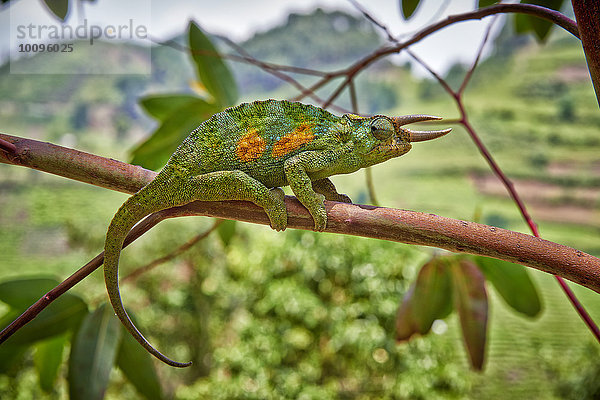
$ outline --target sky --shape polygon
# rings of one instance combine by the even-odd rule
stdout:
[[[137,23],[146,25],[151,36],[160,39],[165,39],[182,32],[190,19],[194,19],[208,32],[227,36],[237,41],[247,39],[254,34],[284,23],[290,12],[308,13],[318,7],[328,10],[344,10],[357,13],[356,8],[347,0],[224,0],[220,1],[210,0],[185,1],[181,0],[162,1],[152,0],[98,0],[92,4],[84,4],[84,16],[89,22],[104,26],[133,18]],[[432,35],[411,49],[437,71],[444,72],[457,61],[469,63],[473,60],[487,25],[491,19],[473,21],[456,24]],[[407,22],[402,19],[398,6],[399,0],[358,0],[359,3],[396,35],[411,33],[432,22],[433,16],[438,20],[448,15],[473,10],[475,0],[423,0],[414,17]],[[15,37],[18,25],[37,24],[57,24],[56,19],[52,19],[41,0],[13,0],[14,4],[0,10],[0,58],[4,63],[10,51],[15,51],[16,45],[7,38]],[[84,18],[77,13],[77,9],[71,9],[68,22],[75,26]],[[437,13],[442,4],[446,5],[442,14]],[[424,71],[417,70],[417,74],[426,75]]]

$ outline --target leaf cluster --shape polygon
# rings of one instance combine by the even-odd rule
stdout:
[[[42,392],[57,394],[57,382],[67,347],[69,348],[67,377],[70,399],[102,399],[108,385],[111,371],[116,366],[144,398],[156,400],[163,398],[162,389],[149,354],[129,335],[128,336],[109,306],[103,304],[91,311],[90,306],[81,296],[71,293],[64,293],[46,308],[30,323],[16,333],[0,347],[0,373],[10,375],[15,373],[21,368],[28,350],[34,349],[34,365]],[[34,302],[60,283],[57,279],[44,277],[33,277],[3,281],[0,285],[0,301],[9,306],[8,310],[0,319],[0,325],[5,326]]]
[[[539,295],[527,272],[523,266],[485,257],[465,256],[437,256],[422,266],[417,278],[405,295],[398,311],[396,322],[396,336],[398,341],[406,341],[416,334],[425,335],[431,330],[435,320],[447,318],[454,309],[458,312],[465,344],[473,369],[482,370],[484,365],[489,304],[486,286],[486,280],[493,284],[508,306],[517,312],[530,318],[538,316],[542,309]]]

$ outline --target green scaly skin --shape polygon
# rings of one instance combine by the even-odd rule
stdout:
[[[146,350],[170,366],[183,367],[191,364],[171,360],[153,348],[133,324],[125,310],[120,296],[118,278],[118,262],[124,239],[132,227],[145,216],[157,211],[195,201],[247,200],[263,208],[268,216],[273,230],[284,230],[287,225],[287,214],[280,186],[289,185],[297,198],[309,211],[315,222],[315,231],[325,230],[327,222],[324,199],[352,203],[348,196],[338,193],[328,176],[350,173],[404,154],[410,150],[411,131],[401,127],[405,122],[400,123],[393,118],[382,116],[364,118],[353,115],[336,116],[318,107],[284,101],[268,100],[242,104],[219,113],[203,123],[184,140],[155,179],[131,197],[120,208],[109,225],[105,245],[104,273],[107,290],[115,312],[126,328]],[[445,134],[448,130],[437,132],[435,137]],[[424,116],[421,120],[436,118]]]

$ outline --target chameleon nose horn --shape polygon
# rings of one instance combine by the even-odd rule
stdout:
[[[405,115],[407,116],[394,117],[392,119],[397,130],[401,129],[409,134],[409,142],[417,142],[429,140],[437,138],[445,135],[453,129],[450,128],[442,130],[430,131],[416,131],[406,128],[400,128],[404,125],[412,123],[419,122],[434,120],[441,120],[441,117],[426,115]]]

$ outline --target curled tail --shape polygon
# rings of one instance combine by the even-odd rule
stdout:
[[[105,243],[104,268],[105,282],[110,301],[116,314],[124,326],[129,332],[147,351],[166,364],[176,367],[185,367],[191,365],[191,362],[182,363],[171,360],[153,347],[138,330],[129,317],[125,309],[120,295],[118,267],[120,254],[124,240],[133,226],[146,216],[152,213],[173,206],[167,201],[162,201],[161,196],[163,185],[159,179],[156,179],[128,199],[119,209],[113,218],[108,229]]]

